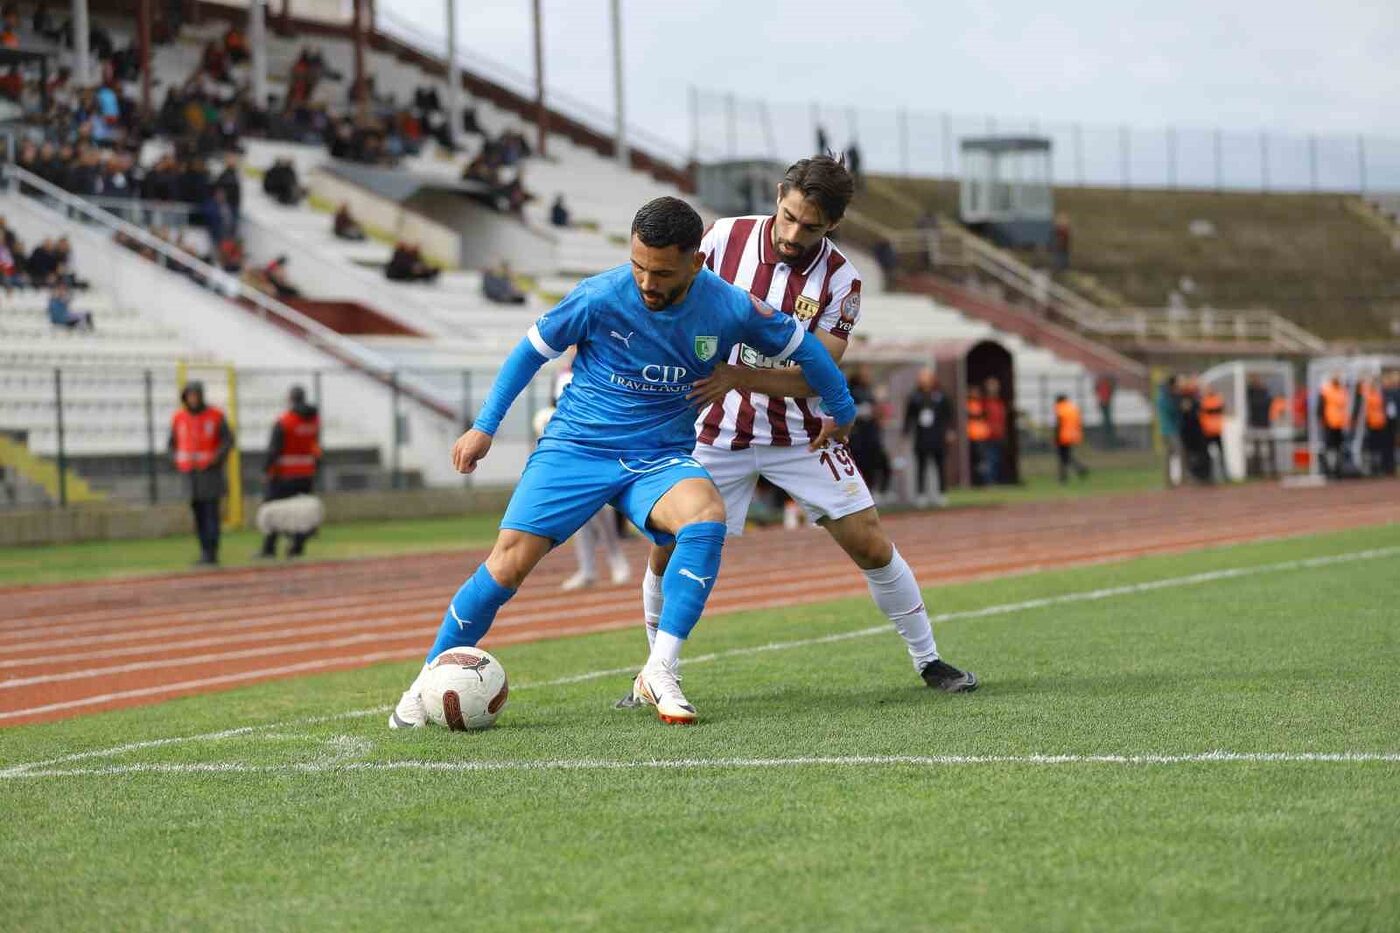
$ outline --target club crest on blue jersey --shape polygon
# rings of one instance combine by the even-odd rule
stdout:
[[[719,339],[718,335],[697,335],[694,339],[694,350],[697,357],[701,362],[711,360],[718,351]]]

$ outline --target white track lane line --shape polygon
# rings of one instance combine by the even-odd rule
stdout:
[[[1252,764],[1327,763],[1331,764],[1400,763],[1400,752],[1233,752],[1217,751],[1180,754],[1070,754],[886,756],[823,756],[772,758],[710,758],[622,760],[606,759],[482,760],[367,762],[330,761],[265,765],[230,762],[173,764],[149,763],[89,768],[0,771],[0,780],[118,776],[142,774],[164,775],[259,774],[289,775],[315,773],[357,774],[412,771],[427,772],[516,772],[623,770],[773,769],[805,767],[910,767],[933,768],[959,766],[1016,765],[1037,767],[1079,765],[1152,766],[1236,763]]]
[[[56,674],[39,674],[0,681],[0,690],[86,679],[199,664],[217,664],[254,658],[332,649],[376,642],[385,638],[383,632],[366,632],[359,635],[276,644],[210,654],[166,658],[60,672]],[[1171,586],[1184,586],[1183,580],[1199,583],[1229,579],[1253,571],[1245,566],[1230,570],[1214,570],[1189,577],[1173,577]],[[1155,587],[1131,584],[1125,588],[1111,588],[1084,595],[1081,600],[1097,600],[1127,593],[1140,593]],[[1015,608],[993,607],[995,616],[1010,611],[1062,604],[1066,601],[1059,597],[1046,597],[1054,602],[1032,600],[1015,604]],[[1400,548],[1382,548],[1373,557],[1400,554]],[[415,634],[411,631],[395,633],[399,637],[408,637]],[[531,614],[531,621],[545,618],[546,614]],[[1295,562],[1291,569],[1310,565],[1305,562]],[[938,616],[933,622],[945,621],[944,616]],[[955,615],[950,618],[969,618],[969,616]]]
[[[1183,587],[1278,572],[1313,568],[1400,555],[1400,545],[1324,556],[1199,573],[1021,601],[962,611],[945,613],[931,617],[934,623],[990,617],[1052,606],[1093,601],[1170,588]],[[298,664],[115,693],[21,710],[0,712],[0,720],[31,714],[103,703],[118,699],[143,697],[279,674],[303,672],[324,666],[323,660]],[[735,649],[685,658],[687,666],[728,658],[811,646],[886,633],[889,626],[881,625],[818,637]],[[163,744],[207,740],[258,729],[267,729],[367,715],[388,710],[388,706],[305,720],[291,720],[234,730],[154,741]],[[48,760],[15,765],[0,771],[0,777],[20,771],[83,758],[107,756],[153,745],[137,743]],[[632,667],[588,672],[536,684],[523,684],[514,689],[563,685],[631,673]],[[367,662],[403,657],[403,652],[383,652],[347,660]]]

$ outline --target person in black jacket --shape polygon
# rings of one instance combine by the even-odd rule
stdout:
[[[954,427],[951,403],[941,389],[937,376],[932,369],[926,368],[919,373],[917,386],[906,402],[903,434],[912,439],[916,470],[917,506],[927,507],[930,503],[941,506],[947,503],[943,493],[946,487],[944,464],[947,437]],[[927,492],[927,475],[930,465],[936,470],[937,485],[931,497]]]
[[[857,414],[848,442],[848,446],[859,471],[878,501],[883,501],[889,490],[891,467],[889,457],[884,445],[879,418],[878,401],[868,371],[862,366],[847,381],[857,408]]]

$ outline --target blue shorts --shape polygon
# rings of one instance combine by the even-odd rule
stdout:
[[[691,478],[711,479],[709,474],[689,453],[629,456],[566,442],[545,440],[531,454],[499,527],[521,531],[550,539],[556,545],[568,539],[605,505],[613,505],[656,544],[664,546],[673,542],[673,535],[647,527],[648,518],[657,501],[678,482]]]

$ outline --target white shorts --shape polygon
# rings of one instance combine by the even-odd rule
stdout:
[[[805,444],[781,447],[757,445],[741,450],[732,450],[705,444],[697,444],[693,455],[710,474],[723,497],[727,514],[727,534],[742,535],[751,500],[760,475],[786,492],[801,505],[811,520],[838,519],[874,506],[874,499],[845,446],[834,446],[814,452],[808,450]]]

